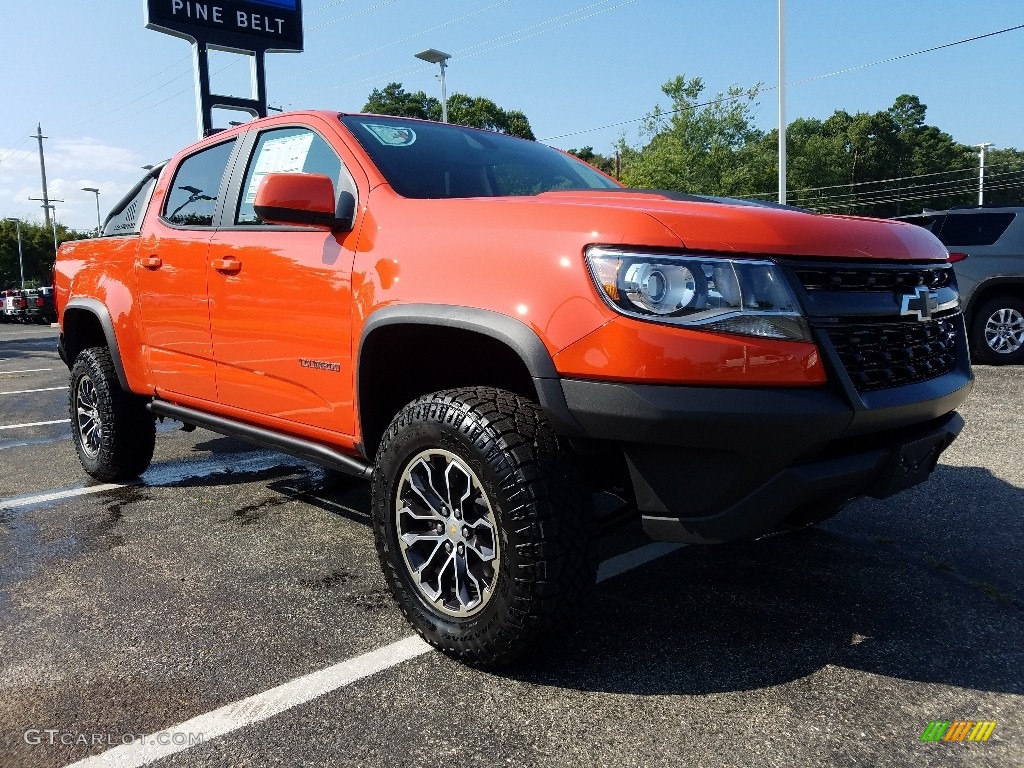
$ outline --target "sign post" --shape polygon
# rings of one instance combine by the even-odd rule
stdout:
[[[303,33],[301,0],[144,0],[145,24],[147,28],[189,40],[193,46],[199,138],[215,133],[212,117],[214,107],[247,112],[255,117],[267,117],[267,95],[265,77],[265,55],[269,52],[301,52],[303,48]],[[250,98],[213,94],[210,85],[209,50],[219,50],[247,55],[252,58],[252,92]]]

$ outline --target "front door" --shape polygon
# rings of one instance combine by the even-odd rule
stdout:
[[[211,269],[209,283],[211,326],[220,402],[257,414],[350,435],[354,432],[351,324],[351,273],[354,256],[355,232],[335,234],[319,230],[264,225],[252,208],[261,176],[273,172],[300,172],[325,174],[335,181],[335,189],[352,185],[337,153],[320,135],[303,126],[264,130],[258,137],[232,212],[225,212],[225,228],[217,232],[210,244]]]

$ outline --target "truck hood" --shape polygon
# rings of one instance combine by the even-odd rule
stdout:
[[[654,218],[678,237],[689,250],[750,254],[902,260],[946,260],[949,254],[939,240],[921,227],[893,221],[846,216],[817,214],[794,208],[719,198],[702,198],[656,192],[602,190],[591,192],[548,192],[531,199],[557,205],[585,206],[642,212]]]

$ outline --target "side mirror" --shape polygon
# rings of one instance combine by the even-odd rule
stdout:
[[[341,195],[341,200],[336,203],[333,181],[325,175],[297,173],[269,173],[261,180],[254,204],[255,213],[265,222],[269,224],[304,226],[331,231],[348,231],[352,228],[355,211],[355,199],[348,191]]]

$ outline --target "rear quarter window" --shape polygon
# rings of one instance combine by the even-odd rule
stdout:
[[[987,246],[995,244],[1012,222],[1016,214],[1012,212],[983,212],[985,213],[948,214],[940,226],[933,226],[932,230],[943,244],[949,247]]]

